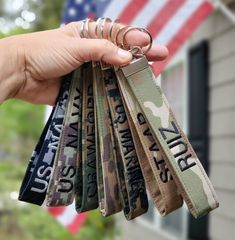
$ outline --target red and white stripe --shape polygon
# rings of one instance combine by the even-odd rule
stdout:
[[[167,63],[174,55],[177,51],[189,37],[196,28],[213,10],[212,4],[206,0],[119,0],[117,1],[113,0],[109,5],[103,15],[112,19],[119,19],[124,23],[136,26],[140,26],[148,29],[152,35],[155,43],[158,44],[163,44],[168,47],[170,54],[167,60],[161,62],[157,62],[153,64],[155,74],[159,74],[163,70]]]
[[[50,214],[55,218],[56,218],[59,223],[60,223],[69,230],[72,234],[76,234],[79,230],[80,228],[83,224],[86,219],[87,215],[87,213],[80,213],[78,214],[75,210],[75,204],[72,204],[66,207],[50,207],[47,209]]]

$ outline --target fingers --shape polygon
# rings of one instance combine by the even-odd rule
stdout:
[[[88,53],[86,51],[87,48],[82,49],[82,54],[81,54],[85,61],[92,60],[103,60],[115,65],[128,63],[131,59],[131,55],[127,53],[122,51],[116,46],[109,41],[105,40],[110,38],[109,33],[112,23],[108,22],[105,23],[102,32],[99,31],[97,27],[96,22],[89,22],[89,26],[84,26],[84,32],[86,33],[87,30],[89,30],[89,38],[83,39],[85,45],[88,45],[92,52]],[[150,40],[149,36],[146,33],[133,28],[125,34],[125,31],[127,31],[127,27],[119,23],[115,23],[112,30],[113,36],[116,40],[119,45],[124,42],[130,46],[138,46],[143,47],[148,45]],[[153,45],[149,52],[146,55],[149,61],[160,61],[165,59],[168,55],[168,51],[166,47],[158,45]],[[80,38],[82,26],[82,22],[72,22],[63,27],[62,30],[68,35],[72,37]],[[98,45],[96,45],[96,41],[100,41],[99,42]],[[121,29],[118,35],[117,33],[119,29]],[[97,37],[102,38],[106,39],[97,39]],[[123,41],[123,37],[125,38]]]
[[[138,30],[134,30],[129,31],[125,36],[125,40],[128,46],[146,46],[149,42],[149,36],[145,33]],[[98,38],[102,38],[101,33],[105,39],[109,39],[109,33],[111,26],[112,23],[108,22],[105,23],[103,30],[103,34],[99,31],[96,28],[96,22],[90,22],[88,27],[90,38],[94,39],[98,37]],[[82,23],[80,22],[72,22],[61,28],[65,33],[71,36],[78,37],[80,37],[82,27]],[[122,42],[123,33],[124,33],[126,29],[122,28],[125,26],[123,24],[115,23],[115,24],[112,31],[112,37],[114,41],[115,39],[116,39],[118,44],[120,45]],[[122,29],[120,33],[120,34],[117,34],[119,29]],[[116,37],[116,35],[118,35],[117,40]],[[86,30],[83,31],[86,32]],[[86,28],[85,26],[84,29]]]
[[[132,59],[132,55],[131,53],[120,48],[111,42],[105,39],[80,39],[79,44],[77,40],[74,40],[74,45],[76,49],[76,54],[80,57],[83,62],[88,61],[101,61],[101,60],[107,63],[114,65],[123,65],[129,63]],[[82,47],[85,46],[87,47]]]
[[[149,52],[146,54],[146,58],[147,57],[149,61],[161,61],[165,59],[166,59],[169,54],[168,50],[165,46],[161,45],[153,45]]]

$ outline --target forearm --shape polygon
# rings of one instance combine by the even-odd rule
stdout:
[[[8,37],[10,38],[5,38],[0,40],[0,104],[4,102],[6,100],[15,96],[23,80],[24,68],[23,52],[23,48],[20,47],[20,43],[17,41],[17,37]]]

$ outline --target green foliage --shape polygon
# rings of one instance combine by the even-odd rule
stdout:
[[[18,135],[24,138],[30,137],[34,139],[37,139],[42,129],[43,125],[43,118],[45,106],[38,106],[28,103],[17,100],[9,100],[2,104],[0,110],[1,128],[8,130],[1,132],[1,139],[6,139],[14,135]]]
[[[36,23],[35,24],[34,28],[36,31],[41,30],[51,29],[54,28],[59,27],[60,24],[62,19],[62,14],[64,3],[66,1],[62,0],[51,1],[45,0],[41,0],[40,3],[40,7],[37,6],[37,9],[34,9],[34,6],[32,6],[32,10],[37,12],[37,14],[38,18]]]
[[[80,240],[84,239],[84,240],[88,239],[103,240],[110,240],[114,238],[115,235],[116,237],[117,232],[114,226],[115,220],[114,222],[114,217],[109,217],[105,218],[101,216],[100,212],[97,210],[92,210],[94,211],[90,211],[85,225],[84,226],[80,231],[78,235]]]
[[[17,100],[9,100],[1,105],[0,110],[0,124],[1,128],[0,135],[0,160],[5,160],[17,162],[22,162],[28,161],[30,155],[43,128],[44,106],[35,106],[31,104]]]

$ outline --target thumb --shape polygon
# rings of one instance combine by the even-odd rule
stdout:
[[[79,39],[79,41],[76,37],[74,40],[75,48],[75,54],[80,57],[83,62],[88,61],[101,61],[101,60],[107,63],[114,65],[123,65],[129,63],[132,59],[132,54],[128,51],[122,49],[117,46],[110,41],[109,41],[105,39]]]

